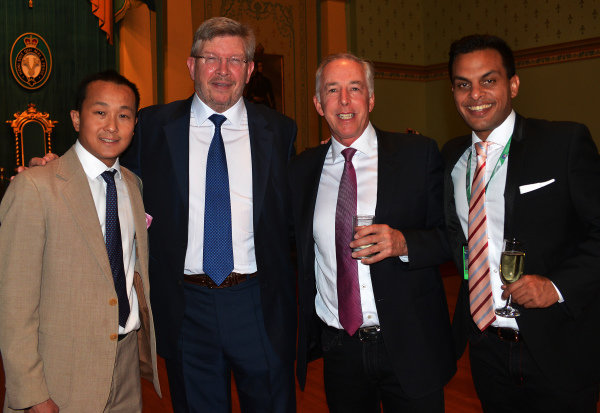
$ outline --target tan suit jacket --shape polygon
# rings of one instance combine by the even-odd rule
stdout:
[[[8,188],[0,208],[0,344],[6,377],[6,396],[4,412],[23,409],[52,398],[63,413],[102,412],[109,396],[115,360],[118,334],[118,304],[104,240],[87,178],[75,152],[72,147],[64,156],[44,167],[33,168],[18,175]],[[153,382],[159,396],[153,321],[149,300],[148,261],[148,244],[144,210],[141,194],[141,180],[123,167],[122,172],[131,199],[137,246],[135,283],[140,305],[141,328],[138,332],[141,375]]]

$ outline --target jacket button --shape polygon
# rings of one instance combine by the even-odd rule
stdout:
[[[110,335],[110,340],[113,341],[117,341],[118,339],[118,334],[113,333],[113,334]]]
[[[114,298],[113,298],[109,300],[109,305],[112,306],[116,306],[118,304],[118,300]]]

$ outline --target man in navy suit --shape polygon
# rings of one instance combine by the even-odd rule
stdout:
[[[187,64],[195,86],[195,94],[188,99],[141,109],[133,143],[121,160],[143,179],[145,208],[154,219],[150,237],[150,278],[159,354],[166,360],[174,412],[227,412],[230,408],[230,376],[233,372],[243,412],[295,412],[293,368],[296,328],[295,275],[290,261],[289,230],[291,221],[286,167],[292,153],[297,128],[292,120],[262,105],[256,105],[244,100],[241,94],[253,71],[254,35],[248,27],[230,19],[220,17],[207,20],[198,28]]]
[[[371,126],[369,115],[375,104],[373,69],[369,63],[349,53],[326,57],[317,70],[314,103],[318,113],[326,119],[333,136],[329,143],[306,151],[293,161],[290,171],[299,265],[299,297],[298,378],[302,387],[305,383],[307,363],[322,355],[324,359],[324,382],[328,406],[332,413],[368,413],[384,411],[433,413],[444,411],[443,387],[456,370],[448,311],[442,282],[437,267],[449,257],[443,229],[442,191],[442,162],[436,142],[423,136],[384,132]],[[352,211],[361,214],[374,214],[376,224],[360,228],[353,241],[351,230]],[[351,247],[373,245],[353,254]],[[354,294],[346,295],[345,290],[354,290]]]
[[[453,42],[450,52],[449,71],[456,108],[473,133],[448,141],[442,152],[446,160],[445,189],[446,222],[457,265],[468,273],[469,280],[462,283],[453,323],[459,357],[469,342],[472,375],[484,412],[595,412],[598,398],[600,294],[600,161],[597,150],[586,126],[571,122],[552,122],[522,117],[513,110],[512,101],[518,94],[520,84],[512,51],[501,38],[485,35],[472,35]],[[524,275],[516,282],[503,287],[499,272],[503,239],[516,238],[525,250]],[[521,314],[515,319],[497,315],[494,310],[503,306],[510,293]],[[478,268],[485,268],[486,277],[476,278]],[[468,242],[468,259],[463,258],[462,247]],[[473,294],[480,286],[485,286],[485,293]],[[481,181],[476,177],[483,177],[482,191],[475,190]],[[479,233],[485,225],[484,236],[466,235]],[[476,206],[477,197],[484,201]]]

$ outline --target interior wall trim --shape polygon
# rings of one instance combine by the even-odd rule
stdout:
[[[600,37],[596,37],[587,39],[544,46],[514,51],[515,61],[517,68],[522,68],[567,62],[595,58],[600,57]],[[414,81],[432,81],[448,78],[447,63],[441,63],[429,65],[412,65],[383,62],[373,62],[375,70],[375,78],[380,79],[384,79]]]

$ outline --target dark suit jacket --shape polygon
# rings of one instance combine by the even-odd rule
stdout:
[[[144,186],[144,202],[147,212],[154,217],[149,235],[150,259],[151,302],[154,309],[158,352],[165,358],[175,357],[184,308],[183,275],[188,236],[189,164],[189,126],[192,97],[186,100],[141,109],[132,145],[120,160],[142,178]],[[265,326],[272,345],[285,362],[293,360],[296,329],[295,277],[290,258],[290,230],[291,221],[287,180],[287,163],[294,150],[293,145],[297,129],[292,120],[262,105],[256,105],[246,101],[252,157],[252,172],[255,249]]]
[[[586,127],[580,124],[527,119],[517,115],[507,163],[508,170],[504,195],[505,203],[504,238],[516,238],[522,242],[526,251],[525,274],[538,274],[550,278],[562,294],[566,302],[543,309],[523,309],[521,316],[516,319],[524,340],[541,369],[551,378],[566,385],[590,382],[596,377],[599,369],[598,362],[600,331],[600,164],[597,150]],[[447,143],[442,152],[446,161],[445,182],[445,202],[446,222],[457,265],[462,269],[461,247],[466,241],[456,213],[451,172],[459,158],[471,144],[471,135],[456,138]],[[453,326],[458,354],[463,353],[472,325],[469,307],[467,282],[462,282],[453,322]],[[519,186],[547,181],[552,179],[556,182],[520,195]]]
[[[376,221],[402,231],[407,241],[410,263],[404,263],[395,256],[371,265],[371,276],[377,310],[387,351],[404,391],[410,396],[418,397],[440,388],[450,379],[456,370],[449,318],[443,285],[437,267],[449,257],[443,230],[442,195],[442,165],[436,142],[422,136],[388,133],[377,130],[378,148],[378,169]],[[305,383],[307,363],[320,355],[320,324],[315,312],[315,298],[316,292],[313,223],[314,210],[323,163],[330,144],[305,151],[291,162],[290,173],[299,265],[299,328],[297,376],[302,387]]]

